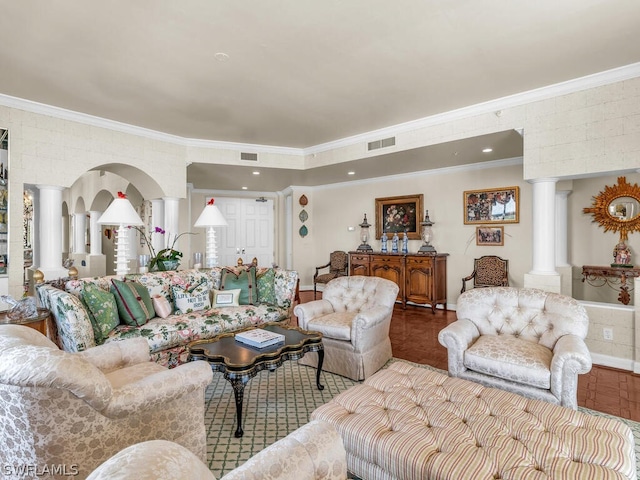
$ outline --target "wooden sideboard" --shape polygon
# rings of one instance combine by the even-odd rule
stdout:
[[[442,253],[433,255],[411,254],[375,253],[349,252],[350,275],[376,276],[390,280],[397,284],[399,288],[398,299],[406,309],[406,302],[430,305],[433,313],[438,304],[442,304],[446,311],[446,259],[448,255]]]

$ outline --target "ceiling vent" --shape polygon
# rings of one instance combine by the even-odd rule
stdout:
[[[241,156],[240,159],[242,160],[253,161],[257,161],[258,159],[258,155],[257,153],[253,153],[241,152]]]
[[[385,139],[369,142],[368,143],[368,151],[370,151],[395,145],[395,137],[390,137]]]

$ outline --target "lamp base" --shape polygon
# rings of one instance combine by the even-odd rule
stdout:
[[[365,243],[363,243],[355,250],[358,252],[373,252],[373,248],[369,245]]]
[[[417,252],[417,254],[433,255],[437,254],[437,253],[436,249],[432,246],[427,244],[423,244]]]

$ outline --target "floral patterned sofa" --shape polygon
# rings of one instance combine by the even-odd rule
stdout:
[[[63,350],[73,352],[82,351],[99,344],[135,337],[141,337],[148,341],[152,359],[161,365],[173,367],[186,362],[186,345],[195,340],[209,338],[219,334],[269,322],[288,322],[291,317],[298,280],[297,271],[273,268],[272,276],[275,302],[250,305],[215,307],[188,313],[174,313],[165,318],[154,317],[141,326],[118,324],[103,341],[97,341],[87,307],[80,299],[84,286],[91,283],[108,292],[115,276],[94,277],[66,281],[63,290],[49,284],[37,285],[37,294],[42,306],[51,310],[57,330],[57,342]],[[169,271],[126,275],[125,280],[134,280],[145,286],[151,297],[162,294],[172,305],[172,287],[178,286],[185,287],[204,284],[208,290],[219,289],[223,268],[232,269],[237,267],[215,267],[210,269]],[[267,272],[269,268],[256,268],[257,277]]]

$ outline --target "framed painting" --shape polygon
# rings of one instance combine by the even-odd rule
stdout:
[[[492,226],[490,227],[476,227],[476,245],[485,246],[500,246],[504,245],[504,226]]]
[[[463,195],[464,209],[464,224],[509,223],[519,223],[519,186],[508,187],[480,190],[464,191]]]
[[[421,215],[423,211],[423,194],[380,198],[375,198],[376,228],[376,239],[381,238],[383,231],[389,234],[397,233],[400,234],[406,231],[409,239],[420,239],[420,229]]]

